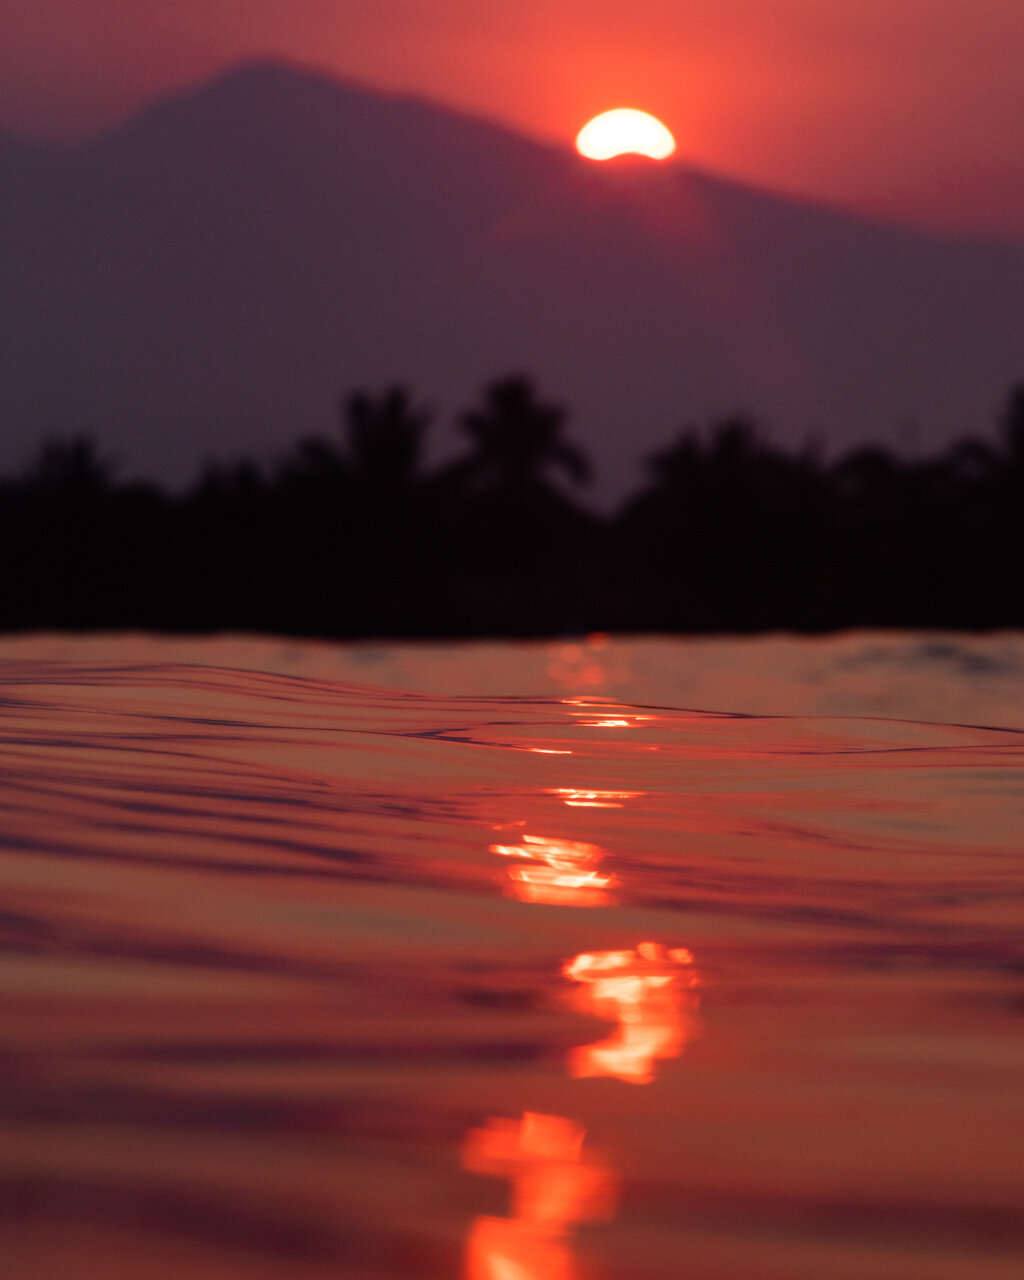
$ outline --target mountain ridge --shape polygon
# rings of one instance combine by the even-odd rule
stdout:
[[[302,87],[325,103],[332,99],[370,99],[376,103],[421,110],[479,133],[481,137],[502,138],[535,152],[540,151],[588,166],[594,163],[580,160],[571,144],[548,141],[524,133],[503,122],[408,91],[382,89],[361,80],[341,76],[309,64],[268,54],[258,55],[233,64],[215,74],[152,99],[122,119],[77,142],[56,142],[25,137],[0,129],[0,143],[57,155],[104,145],[179,107],[199,104],[221,93],[248,87],[257,91],[255,98],[267,106],[267,88],[279,87],[284,102]],[[1022,244],[1024,237],[982,230],[942,230],[892,216],[853,209],[838,201],[774,188],[730,174],[689,164],[684,158],[675,157],[665,162],[640,161],[650,168],[663,167],[681,175],[702,179],[728,190],[877,227],[908,231],[919,237],[943,241],[965,241]]]
[[[928,232],[771,192],[673,162],[659,166],[599,166],[496,124],[406,94],[385,94],[259,58],[156,103],[84,144],[30,152],[0,145],[4,210],[0,249],[5,295],[0,360],[0,412],[23,442],[88,428],[130,460],[173,480],[193,471],[205,452],[274,454],[299,434],[330,430],[334,396],[353,386],[404,382],[447,409],[463,405],[492,376],[520,369],[535,376],[542,392],[575,408],[577,433],[622,486],[624,473],[681,425],[746,409],[796,438],[830,427],[837,446],[886,436],[901,419],[920,418],[925,447],[985,425],[1009,383],[1024,373],[1024,242]],[[9,439],[0,464],[9,466],[17,450]]]

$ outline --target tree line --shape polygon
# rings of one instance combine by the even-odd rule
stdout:
[[[647,461],[647,483],[614,514],[600,517],[579,501],[590,472],[587,456],[568,438],[566,410],[543,399],[527,377],[496,379],[458,420],[465,451],[453,461],[429,471],[423,451],[433,415],[402,387],[344,396],[335,435],[304,439],[272,467],[245,460],[209,466],[186,492],[174,496],[151,484],[121,482],[88,438],[49,442],[24,474],[0,482],[0,535],[7,550],[0,630],[142,628],[186,632],[241,630],[319,637],[543,635],[605,631],[823,631],[853,626],[984,628],[1024,625],[1024,595],[1019,586],[1024,548],[1024,384],[1010,390],[996,443],[967,439],[928,459],[902,459],[883,446],[860,447],[830,462],[813,450],[791,451],[771,444],[753,421],[738,416],[683,433]]]

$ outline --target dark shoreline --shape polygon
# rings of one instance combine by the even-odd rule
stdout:
[[[566,490],[586,483],[586,456],[561,434],[565,411],[540,401],[527,378],[508,378],[486,389],[483,406],[461,419],[472,445],[462,458],[434,473],[421,470],[422,439],[430,418],[398,387],[376,398],[359,392],[341,406],[347,440],[306,439],[272,469],[245,460],[209,467],[189,490],[174,496],[153,485],[119,482],[87,438],[48,444],[27,474],[0,483],[0,537],[6,550],[0,631],[139,629],[172,633],[246,632],[326,639],[536,637],[613,633],[678,634],[827,633],[854,628],[989,630],[1024,626],[1024,595],[1016,585],[1024,553],[1024,387],[1011,391],[998,444],[966,439],[931,458],[908,460],[879,447],[863,448],[828,463],[811,450],[793,454],[765,441],[753,423],[739,418],[680,435],[672,446],[649,460],[649,483],[612,515],[597,515]]]

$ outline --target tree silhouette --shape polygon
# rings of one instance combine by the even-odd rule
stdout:
[[[305,496],[317,495],[325,496],[333,491],[338,492],[347,480],[348,469],[340,451],[333,442],[317,437],[306,437],[298,443],[292,453],[285,458],[280,468],[278,482],[283,488],[303,491]]]
[[[1001,564],[994,576],[993,591],[1005,598],[1019,594],[1014,583],[1024,551],[1024,383],[1018,383],[1009,390],[1000,426],[1004,451],[1003,466],[991,488],[991,503],[998,512],[999,537],[1002,549]]]
[[[375,496],[407,494],[418,482],[424,435],[434,415],[430,409],[415,406],[407,390],[400,386],[394,386],[376,396],[364,391],[358,391],[343,399],[339,406],[339,421],[347,433],[347,460],[352,484]]]
[[[408,392],[399,385],[375,395],[361,389],[339,399],[338,421],[344,439],[341,445],[322,437],[305,437],[282,462],[276,479],[282,495],[302,510],[312,504],[323,506],[376,504],[391,497],[406,497],[418,484],[423,438],[433,416],[430,410],[414,405]]]
[[[552,635],[590,630],[671,631],[818,630],[852,626],[999,627],[1024,625],[1018,577],[1024,554],[1024,382],[1009,389],[994,441],[960,440],[933,457],[903,458],[885,446],[859,447],[828,463],[814,453],[781,450],[742,416],[684,433],[649,460],[648,483],[611,519],[577,506],[559,479],[580,484],[588,474],[584,455],[565,436],[566,413],[541,399],[529,378],[496,379],[458,420],[469,447],[458,462],[435,474],[421,471],[424,437],[432,416],[399,385],[339,399],[340,435],[303,440],[271,471],[244,459],[209,467],[187,492],[175,495],[122,479],[89,438],[50,441],[18,477],[0,480],[0,543],[11,549],[0,599],[0,628],[121,627],[198,630],[234,628],[318,636]]]
[[[345,508],[337,553],[345,558],[344,607],[364,633],[403,634],[422,626],[431,628],[437,590],[430,570],[433,560],[433,523],[428,517],[430,493],[421,469],[424,439],[434,414],[429,408],[416,404],[407,389],[397,384],[376,394],[361,389],[339,401],[339,422],[344,434]]]
[[[562,430],[567,416],[563,407],[539,401],[531,380],[523,376],[510,376],[493,382],[485,390],[483,407],[463,413],[459,424],[473,442],[473,453],[456,467],[460,478],[481,492],[503,492],[522,496],[546,488],[548,472],[556,468],[578,485],[589,478],[588,462],[580,450],[562,438]]]
[[[471,451],[442,473],[436,490],[443,495],[441,529],[442,555],[451,583],[448,613],[466,633],[480,626],[473,619],[483,616],[491,634],[524,634],[584,629],[589,623],[582,597],[593,574],[593,543],[598,521],[578,508],[549,478],[554,471],[582,484],[589,472],[584,454],[562,436],[567,414],[561,406],[541,401],[528,377],[508,375],[485,386],[481,405],[462,414],[458,424],[472,443]]]
[[[94,441],[87,437],[76,437],[69,440],[51,440],[44,443],[25,477],[26,487],[30,490],[61,497],[67,501],[95,501],[109,494],[112,490],[115,468],[109,459],[101,457]]]
[[[685,430],[670,447],[647,460],[653,483],[624,506],[613,536],[615,588],[624,613],[624,623],[661,630],[741,630],[782,625],[817,626],[828,593],[820,565],[829,532],[822,513],[825,486],[813,453],[791,456],[765,442],[753,420],[736,415],[713,425],[708,431]]]
[[[1024,382],[1013,385],[1008,394],[1001,422],[1002,433],[1005,446],[1015,466],[1024,469]]]
[[[20,553],[8,570],[0,616],[28,626],[161,626],[164,620],[159,607],[160,590],[165,580],[164,560],[166,500],[152,485],[115,483],[116,466],[100,453],[93,439],[81,437],[45,442],[19,483],[3,486],[3,536],[14,539]]]

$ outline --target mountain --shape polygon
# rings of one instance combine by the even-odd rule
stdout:
[[[21,463],[43,436],[89,431],[134,471],[179,482],[209,456],[280,453],[300,435],[332,431],[338,392],[405,382],[449,421],[495,374],[528,371],[545,394],[572,407],[575,437],[596,457],[603,498],[619,496],[639,479],[637,463],[688,424],[748,409],[791,444],[815,435],[835,446],[884,439],[924,449],[987,427],[1009,384],[1024,376],[1024,243],[924,234],[781,197],[671,163],[620,162],[598,165],[442,107],[345,84],[292,67],[258,62],[152,106],[123,126],[83,145],[55,147],[0,138],[0,471]]]

